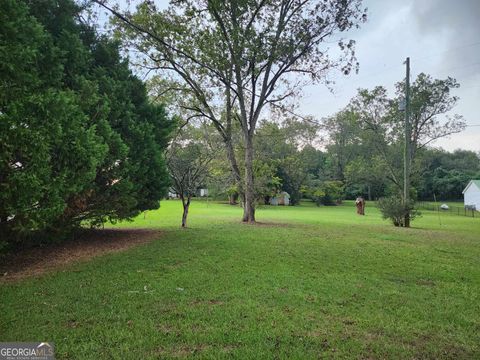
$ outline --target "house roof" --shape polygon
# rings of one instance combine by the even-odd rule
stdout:
[[[472,184],[475,184],[478,189],[480,190],[480,180],[470,180],[466,187],[465,188],[462,192],[463,193],[465,193]]]

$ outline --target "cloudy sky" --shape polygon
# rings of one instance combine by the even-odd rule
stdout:
[[[319,118],[330,115],[345,106],[355,94],[357,88],[371,88],[377,85],[383,85],[393,93],[393,85],[405,77],[405,67],[403,63],[407,55],[411,60],[412,81],[420,71],[430,74],[436,78],[455,77],[462,87],[454,91],[460,99],[453,112],[463,115],[469,125],[465,131],[437,141],[433,146],[440,146],[448,150],[453,150],[459,148],[480,151],[480,19],[480,0],[363,0],[368,10],[369,21],[360,29],[351,32],[349,36],[357,41],[356,51],[360,66],[359,74],[346,77],[340,75],[336,76],[333,93],[319,85],[307,88],[300,109],[304,114],[312,114]]]
[[[459,148],[480,151],[480,68],[480,0],[364,0],[364,6],[368,8],[368,21],[359,29],[351,32],[346,36],[357,41],[356,52],[360,65],[359,73],[346,76],[338,74],[333,76],[334,83],[332,92],[321,84],[305,88],[298,112],[304,115],[312,115],[318,119],[331,115],[343,108],[356,93],[358,88],[372,88],[378,85],[385,86],[393,94],[394,84],[405,77],[405,68],[403,64],[406,57],[410,57],[412,81],[420,71],[429,74],[436,78],[454,77],[462,86],[454,92],[460,99],[452,114],[456,113],[464,116],[468,125],[467,129],[461,133],[439,140],[431,145],[452,151]],[[120,0],[121,7],[133,10],[136,1]],[[154,0],[160,10],[168,5],[168,0]]]

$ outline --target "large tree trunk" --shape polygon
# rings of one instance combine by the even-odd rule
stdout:
[[[236,182],[241,183],[241,177],[239,168],[236,159],[231,139],[229,139],[224,141],[226,148],[227,152],[227,156],[229,160],[231,168],[234,178]]]
[[[182,221],[182,228],[186,228],[187,226],[187,220],[190,203],[191,198],[188,195],[186,202],[183,196],[182,197],[183,210]]]
[[[245,153],[245,196],[244,209],[243,222],[255,223],[255,206],[254,185],[253,162],[253,140],[251,134],[245,134],[245,146],[246,144]]]
[[[242,207],[245,201],[245,197],[243,189],[241,175],[239,167],[236,158],[234,148],[232,142],[232,125],[233,115],[232,110],[231,87],[230,89],[231,84],[230,81],[226,89],[226,123],[225,132],[223,137],[227,152],[227,157],[230,163],[231,168],[235,183],[237,185],[241,203]],[[230,71],[228,78],[231,79],[232,75],[232,68]]]
[[[224,141],[227,152],[227,156],[230,163],[231,170],[234,178],[235,183],[238,187],[238,194],[239,192],[240,199],[242,206],[243,206],[245,202],[244,189],[242,182],[240,170],[237,162],[234,150],[231,139],[224,140]]]

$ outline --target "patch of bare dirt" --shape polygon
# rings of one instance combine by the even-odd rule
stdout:
[[[140,244],[146,243],[158,238],[162,232],[157,230],[145,229],[97,229],[82,231],[74,240],[70,240],[60,244],[53,244],[41,247],[22,250],[8,256],[6,260],[0,263],[0,282],[15,281],[30,277],[38,276],[48,272],[62,268],[70,264],[87,260],[105,254],[123,251]]]

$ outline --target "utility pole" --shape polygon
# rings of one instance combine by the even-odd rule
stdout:
[[[411,135],[410,112],[410,59],[408,56],[405,61],[406,66],[405,99],[405,137],[404,160],[404,204],[407,208],[409,206],[410,199],[410,177],[411,155]],[[409,228],[410,224],[410,213],[408,212],[405,216],[404,226]]]

